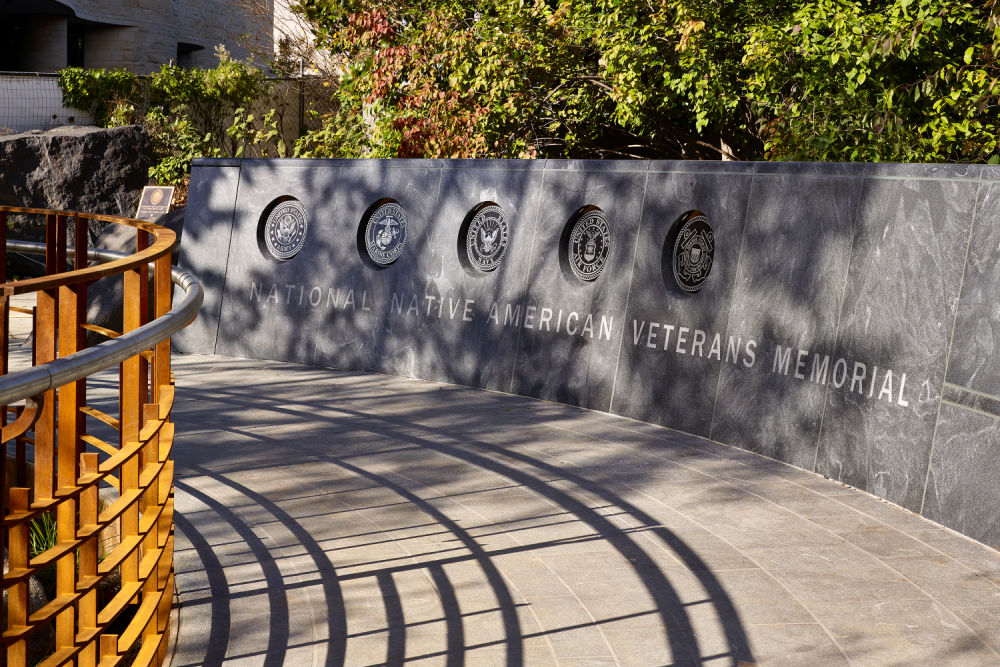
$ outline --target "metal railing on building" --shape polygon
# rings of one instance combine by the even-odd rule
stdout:
[[[6,565],[3,580],[7,615],[1,642],[7,666],[19,667],[37,659],[41,665],[161,664],[166,655],[173,587],[173,478],[171,409],[174,398],[169,337],[195,319],[203,293],[196,279],[170,265],[175,233],[154,224],[117,217],[0,206],[0,315],[3,332],[0,386],[0,418],[5,455],[0,500]],[[122,281],[122,333],[86,323],[88,285],[111,276]],[[129,255],[85,248],[89,221],[116,223],[136,228],[136,253]],[[30,367],[10,373],[9,323],[13,308],[34,319]],[[43,254],[46,272],[42,277],[6,282],[7,251]],[[6,241],[8,214],[44,221],[46,243]],[[42,605],[32,604],[31,588],[43,578],[50,582],[50,594]],[[88,403],[88,378],[104,369],[99,388]],[[20,295],[34,295],[34,305],[24,309],[10,305]],[[88,330],[110,339],[87,348]],[[173,287],[183,292],[173,306]],[[107,534],[115,536],[112,544],[101,544]],[[78,246],[67,243],[71,232]]]

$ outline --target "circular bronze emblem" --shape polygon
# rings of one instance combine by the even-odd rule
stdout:
[[[157,189],[153,190],[150,196],[150,200],[151,204],[156,205],[160,204],[163,199],[164,195],[162,190]]]
[[[609,227],[603,212],[596,208],[589,208],[584,211],[572,226],[569,237],[568,255],[570,268],[576,277],[585,281],[593,281],[598,277],[606,263],[610,247],[611,236]]]
[[[694,212],[691,216],[681,224],[674,243],[672,264],[674,277],[679,287],[686,292],[693,293],[699,291],[706,281],[711,270],[714,258],[714,234],[705,216],[699,212]]]
[[[507,248],[509,232],[509,226],[501,208],[495,204],[487,204],[476,209],[473,217],[466,232],[465,243],[468,260],[473,267],[482,272],[489,272],[494,270],[499,266]]]
[[[263,227],[263,240],[266,248],[273,258],[279,261],[286,261],[292,258],[304,247],[308,225],[305,209],[299,201],[293,199],[289,199],[276,204],[269,214]]]
[[[402,254],[406,240],[407,224],[406,215],[402,206],[394,201],[389,201],[380,205],[372,211],[365,223],[364,232],[365,247],[370,258],[374,263],[380,266],[386,266],[396,261]]]

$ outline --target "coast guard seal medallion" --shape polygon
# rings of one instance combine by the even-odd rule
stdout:
[[[567,253],[571,270],[576,277],[588,282],[596,279],[604,268],[610,248],[611,235],[609,227],[603,212],[596,208],[588,208],[583,211],[571,228]]]
[[[305,209],[299,201],[294,199],[286,199],[275,204],[268,215],[259,238],[268,252],[275,260],[283,262],[291,259],[304,247],[308,225]]]
[[[387,266],[396,261],[402,254],[406,240],[407,226],[406,214],[402,206],[397,202],[388,200],[376,207],[369,216],[364,226],[364,245],[370,259],[379,266]]]
[[[465,238],[465,244],[468,260],[472,267],[482,272],[489,272],[494,270],[499,266],[507,248],[509,232],[509,227],[502,209],[496,204],[489,203],[474,209],[474,214],[467,228]]]
[[[713,263],[715,241],[713,231],[705,216],[694,210],[680,226],[673,248],[673,274],[678,286],[686,292],[691,293],[699,291],[708,278]]]

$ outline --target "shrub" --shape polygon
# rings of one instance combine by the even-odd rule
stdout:
[[[90,112],[98,123],[106,127],[138,123],[146,128],[152,143],[154,162],[148,175],[159,183],[184,187],[189,176],[191,161],[199,157],[239,156],[253,149],[259,154],[284,156],[285,150],[275,119],[276,110],[272,109],[258,120],[247,110],[270,92],[271,83],[260,68],[231,59],[224,47],[217,47],[218,65],[213,68],[184,68],[171,64],[165,65],[149,76],[141,78],[124,70],[66,68],[58,75],[64,103]]]

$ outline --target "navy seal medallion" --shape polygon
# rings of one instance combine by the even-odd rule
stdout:
[[[364,245],[370,260],[380,266],[387,266],[393,263],[401,256],[406,242],[407,226],[406,214],[402,206],[397,202],[389,200],[376,206],[364,224]]]
[[[263,243],[264,247],[274,260],[281,262],[290,260],[304,247],[308,225],[306,212],[300,201],[293,199],[285,199],[273,205],[263,225],[259,238]]]
[[[489,272],[495,270],[500,264],[507,248],[509,233],[509,225],[501,208],[497,204],[488,203],[476,208],[465,234],[465,246],[468,260],[472,267],[481,272]]]
[[[707,280],[713,264],[715,241],[713,231],[705,216],[694,210],[680,226],[673,247],[673,272],[676,283],[685,292],[694,293],[700,290]]]
[[[600,274],[606,263],[610,248],[611,236],[609,227],[603,212],[597,208],[588,208],[583,211],[573,225],[569,235],[567,253],[571,270],[576,277],[587,282],[595,280]]]

